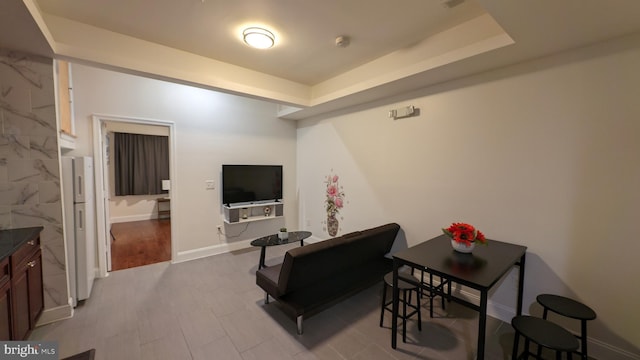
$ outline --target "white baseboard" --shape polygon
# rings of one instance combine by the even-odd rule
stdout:
[[[599,359],[614,360],[640,360],[640,354],[635,353],[635,354],[590,337],[588,337],[588,348],[589,358]]]
[[[319,238],[315,236],[312,236],[304,240],[304,243],[308,243],[309,244],[318,242],[326,240],[326,239]]]
[[[37,322],[36,327],[48,324],[73,317],[74,311],[73,307],[69,304],[57,307],[48,309],[44,309]]]
[[[140,215],[131,215],[127,216],[115,217],[110,218],[110,222],[111,224],[116,223],[131,222],[136,221],[142,221],[146,220],[157,219],[157,214],[144,214]]]
[[[596,359],[619,360],[640,360],[640,355],[631,353],[623,349],[614,346],[594,338],[588,337],[588,348],[589,357]],[[493,302],[490,299],[487,304],[487,315],[498,319],[510,325],[512,319],[516,313],[516,309],[505,305]],[[479,303],[481,298],[476,294],[468,292],[464,286],[460,292],[461,294],[472,302]],[[531,315],[527,313],[523,311],[523,315]],[[438,283],[436,280],[434,283]]]
[[[171,263],[178,263],[202,258],[244,249],[251,248],[250,242],[253,240],[245,240],[239,242],[220,244],[211,246],[198,249],[179,252],[178,253],[175,260],[174,258]]]
[[[251,248],[253,247],[250,245],[251,239],[232,243],[220,244],[188,251],[178,252],[176,259],[173,260],[172,263],[178,263],[202,258],[234,251]],[[304,243],[309,244],[326,240],[312,236],[304,240]]]

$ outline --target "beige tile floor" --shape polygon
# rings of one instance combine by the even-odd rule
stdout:
[[[295,323],[278,309],[277,303],[263,304],[264,294],[255,284],[255,274],[260,251],[252,250],[225,254],[173,265],[162,263],[113,272],[106,278],[96,280],[91,298],[77,307],[73,318],[37,328],[29,339],[58,341],[61,358],[95,347],[97,360],[110,359],[222,359],[279,359],[374,359],[475,359],[477,314],[452,302],[443,310],[437,300],[434,305],[435,318],[429,319],[429,303],[422,305],[423,327],[419,333],[415,321],[408,323],[406,345],[398,336],[398,348],[394,351],[390,345],[390,314],[385,315],[385,327],[379,327],[381,283],[362,292],[306,320],[304,336],[297,336]],[[508,323],[488,318],[486,359],[510,359],[513,331]],[[294,245],[267,248],[267,264],[280,262],[285,251]]]

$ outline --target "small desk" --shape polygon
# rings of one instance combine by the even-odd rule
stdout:
[[[493,240],[488,240],[487,246],[482,245],[476,246],[472,254],[464,254],[456,252],[451,248],[450,239],[444,234],[407,249],[400,251],[393,255],[393,305],[392,328],[392,348],[396,349],[397,341],[397,322],[399,291],[397,286],[398,282],[398,269],[405,265],[442,277],[444,281],[455,282],[480,291],[480,306],[463,299],[444,292],[444,287],[433,288],[426,290],[468,307],[479,312],[479,325],[477,347],[477,360],[483,360],[484,356],[488,292],[513,266],[519,266],[519,279],[517,305],[517,315],[521,315],[522,309],[526,247]]]
[[[158,214],[158,219],[169,219],[171,216],[170,203],[170,199],[169,197],[165,197],[163,198],[157,198]],[[162,207],[162,206],[167,206],[163,208]]]
[[[259,265],[258,269],[261,269],[265,267],[265,255],[267,246],[272,246],[288,244],[293,242],[300,241],[300,245],[303,246],[304,245],[303,240],[311,236],[313,234],[308,231],[296,231],[292,232],[288,232],[288,239],[280,239],[277,234],[270,235],[253,240],[250,244],[253,246],[261,246],[261,251]]]

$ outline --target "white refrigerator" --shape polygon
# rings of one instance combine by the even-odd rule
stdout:
[[[93,174],[94,174],[92,157],[72,157],[64,156],[62,160],[62,175],[65,219],[65,239],[67,246],[67,273],[72,306],[76,306],[78,301],[89,298],[95,277],[96,249],[97,242],[95,228],[95,203]]]

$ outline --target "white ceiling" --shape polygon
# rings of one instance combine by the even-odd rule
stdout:
[[[294,0],[244,1],[214,0],[110,0],[106,2],[102,0],[38,0],[39,8],[44,12],[149,41],[304,84],[313,85],[384,55],[417,42],[438,31],[477,16],[485,11],[476,1],[470,0],[450,10],[433,0],[402,0],[402,5],[388,0],[345,1],[341,0],[306,1]],[[245,45],[241,38],[241,31],[246,25],[264,25],[278,36],[276,46],[268,50],[255,50]],[[352,40],[350,46],[344,49],[335,47],[335,37],[348,34]]]
[[[2,0],[0,7],[0,47],[69,59],[127,72],[265,99],[292,106],[284,117],[299,119],[389,96],[485,70],[640,31],[640,0],[449,0],[450,7],[442,0],[328,0],[320,1],[298,0],[134,0]],[[277,34],[276,46],[267,50],[250,49],[241,40],[241,30],[248,25],[263,25]],[[335,38],[340,35],[349,35],[352,44],[345,48],[335,47]]]

